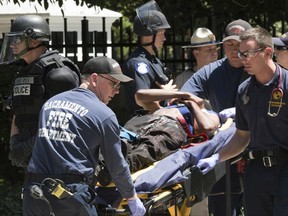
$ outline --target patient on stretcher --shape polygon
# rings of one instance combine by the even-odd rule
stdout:
[[[221,118],[222,116],[214,112],[205,110],[203,107],[203,100],[189,93],[165,90],[161,89],[148,89],[144,90],[139,90],[135,97],[137,103],[150,113],[142,116],[137,116],[128,121],[123,127],[139,135],[137,141],[127,142],[123,142],[123,151],[128,163],[129,163],[131,172],[135,172],[139,170],[143,169],[175,152],[179,149],[198,143],[202,143],[215,134],[215,132],[219,129]],[[159,101],[172,99],[173,98],[183,105],[177,105],[165,107],[166,108],[160,106]]]
[[[139,90],[136,94],[136,102],[146,110],[149,114],[134,117],[127,122],[124,126],[124,128],[134,132],[140,136],[137,142],[127,143],[127,153],[126,158],[130,166],[130,170],[133,172],[137,171],[146,167],[157,161],[162,159],[189,143],[205,142],[219,127],[219,118],[217,114],[201,108],[203,100],[188,93],[182,92],[171,91],[160,89],[148,89],[146,90]],[[181,99],[180,104],[164,107],[160,107],[158,100],[173,99],[171,98]]]
[[[150,114],[170,116],[171,117],[179,120],[179,118],[182,114],[178,106],[171,106],[161,107],[159,102],[165,100],[169,100],[173,99],[175,103],[178,102],[183,104],[189,109],[191,116],[191,122],[187,122],[193,127],[195,134],[200,133],[205,133],[209,136],[213,135],[216,130],[218,129],[220,122],[219,116],[215,112],[207,111],[204,107],[204,100],[196,96],[186,92],[181,92],[172,90],[160,89],[143,89],[136,92],[135,98],[138,105],[149,111]]]
[[[219,113],[211,112],[204,109],[202,104],[203,100],[188,93],[154,89],[152,90],[139,90],[136,95],[136,99],[137,103],[150,112],[148,115],[135,117],[132,127],[129,121],[125,124],[125,128],[130,130],[135,129],[134,132],[138,134],[144,131],[150,130],[151,134],[156,136],[154,143],[146,140],[141,144],[128,152],[124,153],[130,165],[132,176],[137,193],[152,193],[158,189],[184,182],[188,179],[185,172],[187,168],[197,164],[198,160],[214,153],[220,149],[230,140],[235,129],[232,119],[236,111],[232,108]],[[190,117],[185,113],[186,126],[178,120],[184,113],[180,111],[183,106],[166,107],[164,108],[159,105],[159,101],[172,99],[170,98],[179,98],[178,102],[185,105],[184,107],[189,108]],[[153,120],[157,115],[165,118],[158,118],[164,122],[164,129],[159,138],[153,127],[146,129],[143,125],[144,120],[148,126],[150,123],[147,119]],[[187,143],[197,137],[200,133],[200,139],[205,133],[210,140],[194,140],[194,146]],[[95,189],[99,195],[107,198],[107,191],[103,188],[99,187]],[[172,132],[167,133],[167,125],[173,127]],[[218,128],[228,119],[230,120],[226,122],[224,129]],[[114,203],[115,207],[118,203],[114,200],[107,203]],[[117,190],[110,189],[117,194]],[[109,195],[110,199],[114,196]],[[163,143],[158,141],[162,139]],[[172,139],[176,134],[176,138]],[[186,127],[186,130],[182,127]]]

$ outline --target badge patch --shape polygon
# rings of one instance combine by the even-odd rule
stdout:
[[[281,89],[274,89],[272,93],[272,95],[273,99],[277,100],[282,99],[283,95],[283,93]]]
[[[18,86],[14,86],[13,96],[26,95],[30,95],[30,85],[16,85]]]
[[[148,68],[149,68],[147,64],[143,62],[139,62],[141,63],[137,63],[136,66],[136,71],[140,73],[141,74],[145,74],[149,72]]]

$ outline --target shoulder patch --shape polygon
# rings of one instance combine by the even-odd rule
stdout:
[[[141,74],[145,74],[149,72],[149,68],[147,64],[143,62],[139,62],[141,63],[137,63],[136,66],[136,71],[140,73]]]

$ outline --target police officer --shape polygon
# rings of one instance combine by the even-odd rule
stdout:
[[[273,44],[271,34],[266,30],[262,28],[253,28],[246,31],[240,35],[240,43],[238,55],[242,60],[245,70],[252,76],[240,85],[236,99],[236,126],[237,130],[229,143],[217,153],[208,158],[200,160],[197,166],[201,168],[204,174],[213,167],[217,162],[226,160],[237,155],[247,149],[246,157],[248,161],[244,175],[244,205],[245,215],[249,216],[256,215],[266,216],[275,215],[288,215],[288,187],[287,183],[288,179],[288,170],[287,119],[288,113],[287,109],[288,97],[288,71],[273,62],[272,58],[273,54]]]
[[[93,216],[97,215],[96,210],[94,205],[95,193],[89,186],[95,187],[94,176],[100,150],[102,154],[109,172],[118,190],[124,198],[128,198],[128,205],[133,216],[140,216],[144,215],[146,210],[137,195],[132,181],[128,165],[124,158],[121,150],[120,133],[119,125],[116,117],[113,112],[107,105],[114,96],[119,93],[120,84],[130,83],[134,80],[122,74],[121,68],[115,60],[105,57],[97,57],[89,60],[85,65],[83,69],[83,81],[80,87],[59,94],[49,99],[43,106],[40,112],[40,116],[38,132],[32,156],[27,169],[28,171],[26,178],[24,190],[24,203],[23,210],[25,216],[38,215],[46,215]]]
[[[209,29],[202,27],[196,29],[191,37],[191,44],[187,46],[183,46],[181,47],[187,49],[187,53],[193,58],[195,58],[195,64],[191,61],[192,65],[193,66],[186,69],[186,70],[182,72],[176,77],[175,82],[178,88],[180,89],[189,78],[199,69],[208,64],[217,60],[218,58],[218,51],[220,47],[216,46],[223,43],[222,42],[216,41],[216,37],[215,36]]]
[[[36,133],[40,108],[47,99],[56,94],[79,86],[80,82],[80,75],[78,67],[70,60],[59,55],[58,51],[48,51],[47,48],[50,38],[50,31],[49,26],[45,19],[37,15],[24,15],[16,18],[11,26],[11,31],[5,34],[0,61],[4,63],[19,66],[19,71],[16,78],[13,89],[12,106],[14,114],[11,128],[10,149],[9,157],[13,165],[21,167],[25,167],[31,153]]]
[[[134,79],[134,83],[125,89],[126,106],[128,110],[129,115],[133,116],[135,111],[141,108],[136,104],[134,96],[136,92],[140,89],[160,88],[164,88],[164,85],[168,83],[168,78],[165,73],[164,68],[160,60],[156,56],[158,49],[162,48],[164,41],[166,40],[165,35],[165,30],[171,28],[164,14],[157,9],[159,9],[158,5],[154,2],[155,4],[147,6],[147,3],[136,9],[137,14],[134,20],[133,30],[138,36],[139,45],[132,53],[123,65],[123,70],[124,74]],[[175,88],[170,81],[166,88]],[[151,0],[148,4],[152,2]]]

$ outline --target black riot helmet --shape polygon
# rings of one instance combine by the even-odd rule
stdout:
[[[6,33],[5,34],[2,46],[0,57],[0,63],[10,63],[18,59],[23,55],[32,49],[28,45],[28,39],[30,38],[42,42],[39,46],[47,46],[50,40],[50,29],[48,24],[45,19],[38,15],[23,15],[16,18],[13,22],[11,26],[10,32]],[[21,43],[26,43],[26,46],[20,51],[16,53],[10,48]],[[34,49],[36,48],[38,47],[34,47]]]
[[[23,35],[39,41],[49,41],[50,39],[50,29],[48,24],[46,20],[40,16],[36,15],[24,15],[16,18],[13,22],[11,26],[11,29],[9,34],[19,35]]]
[[[137,14],[134,20],[134,24],[133,29],[135,33],[139,36],[148,36],[155,35],[159,29],[167,29],[171,28],[165,16],[161,11],[160,7],[158,5],[155,1],[156,0],[152,0],[140,6],[136,9],[136,14]]]
[[[147,11],[143,11],[136,16],[134,20],[134,23],[133,28],[135,33],[139,36],[148,36],[155,35],[159,29],[167,29],[171,28],[166,18],[162,12],[154,10],[145,10]]]

